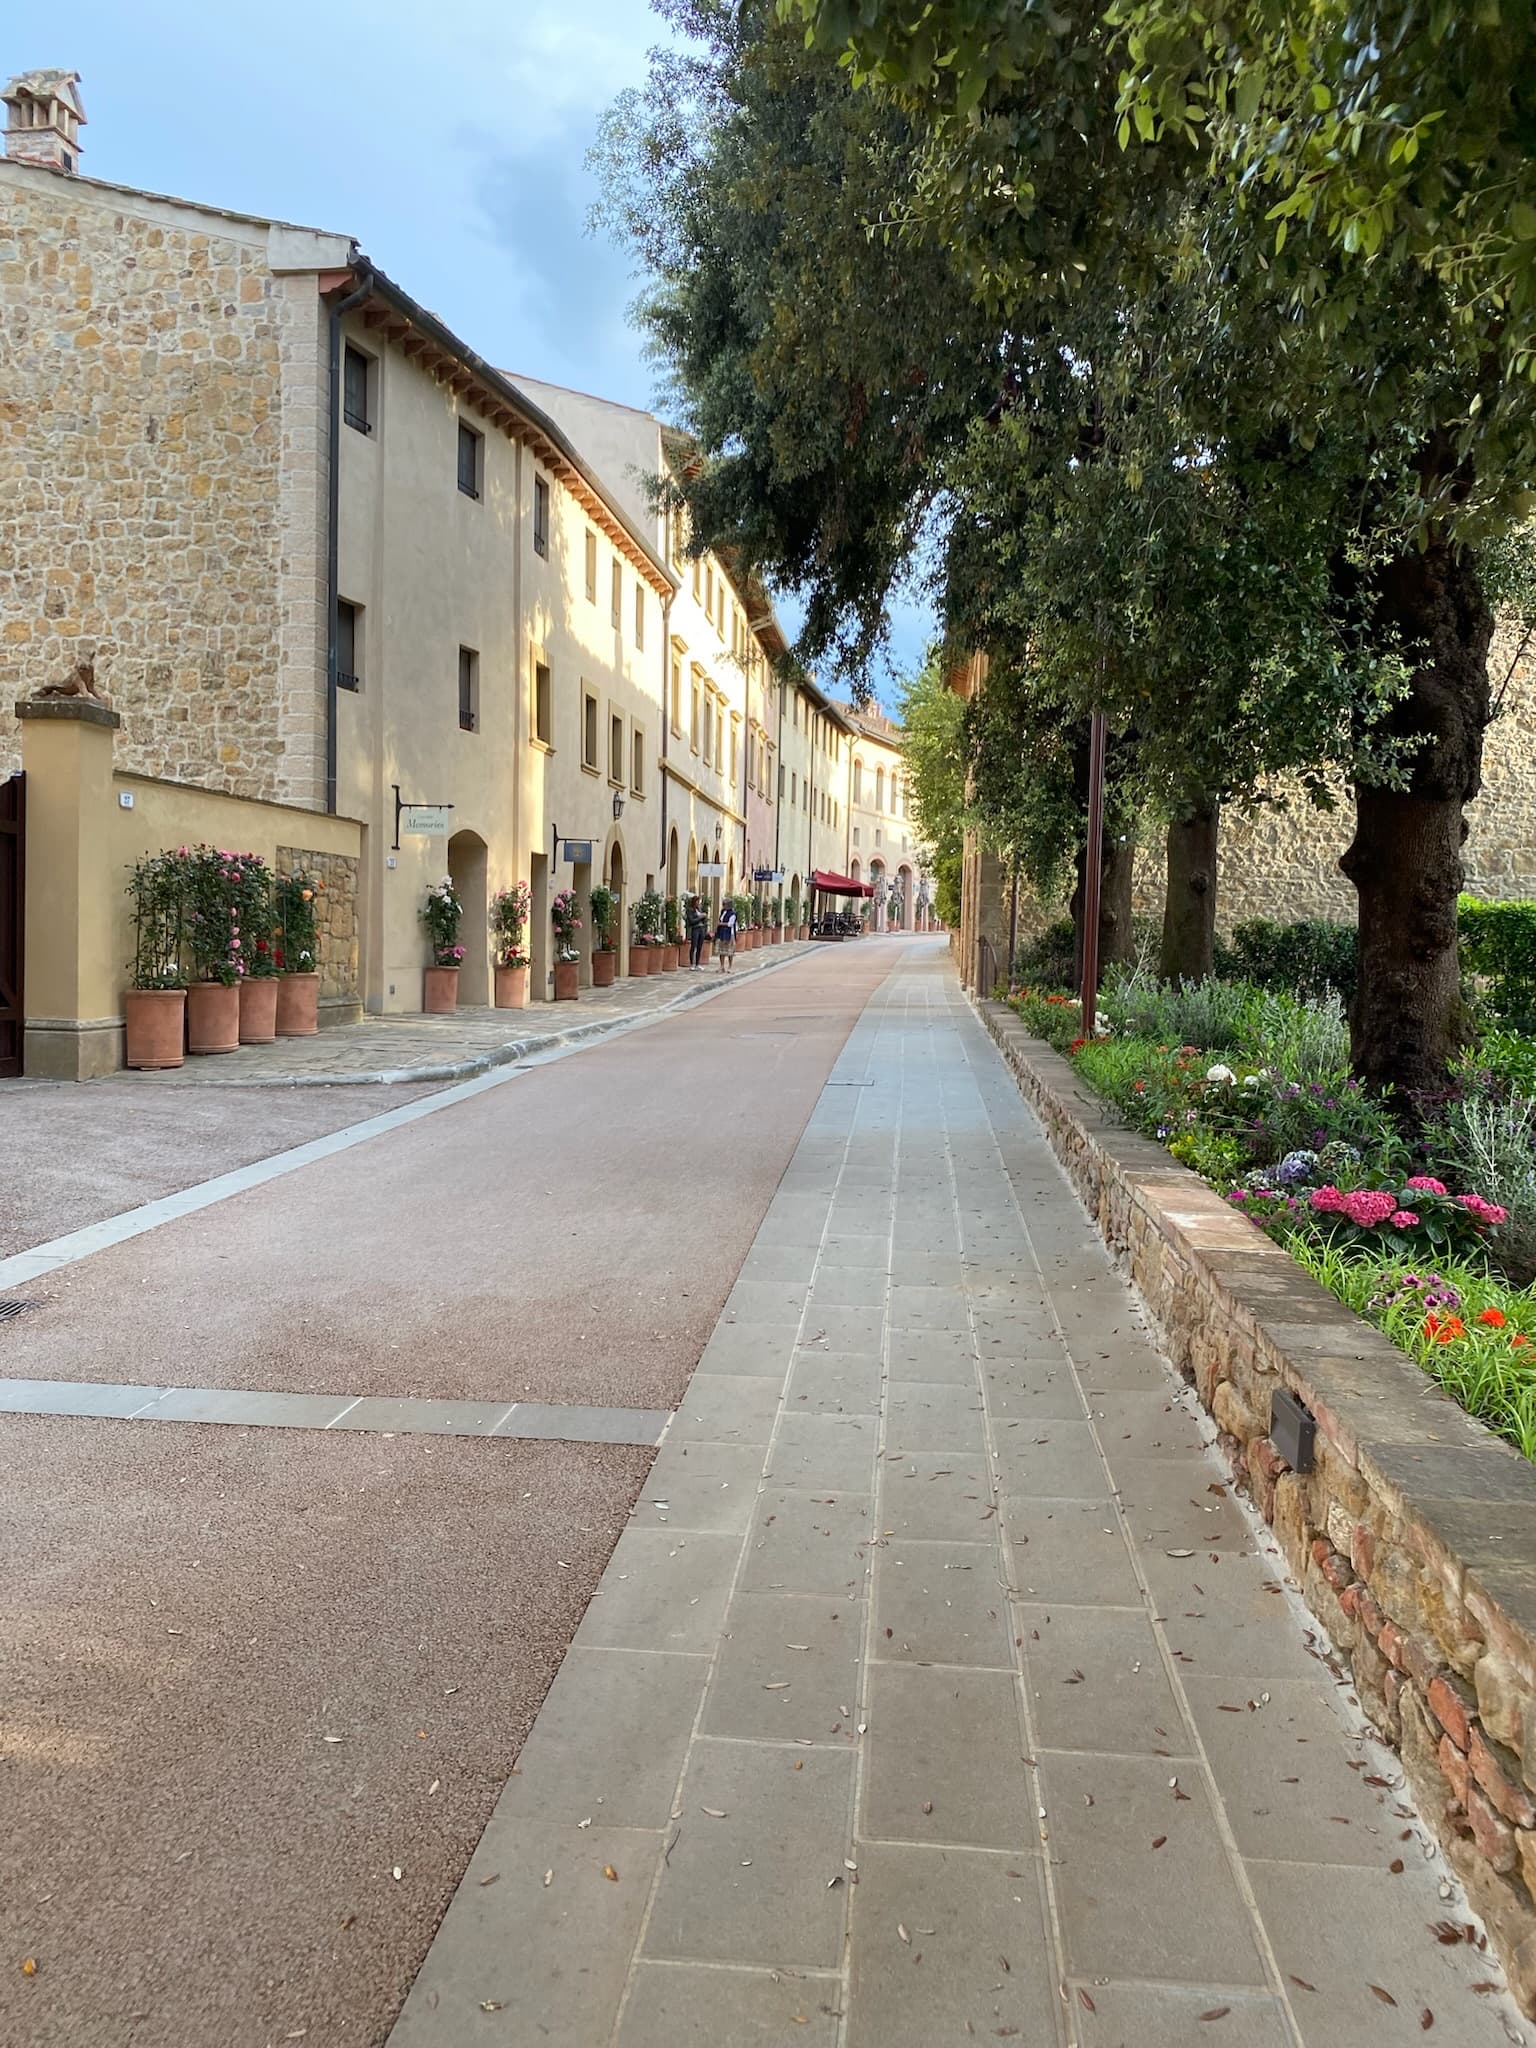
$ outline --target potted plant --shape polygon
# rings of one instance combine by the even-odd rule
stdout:
[[[457,941],[462,917],[462,906],[455,892],[451,877],[445,876],[429,890],[419,916],[428,933],[433,959],[424,972],[424,1012],[428,1014],[451,1014],[456,1010],[459,974],[466,949]]]
[[[579,954],[575,937],[582,925],[577,911],[577,899],[574,890],[566,889],[556,893],[551,904],[551,919],[556,941],[556,957],[554,967],[554,1000],[577,1000],[579,993]]]
[[[242,972],[239,984],[239,1042],[243,1044],[268,1044],[276,1041],[279,975],[274,936],[276,925],[272,875],[262,856],[248,852],[236,856],[239,872],[235,885],[238,903]]]
[[[655,888],[643,892],[635,905],[634,922],[637,943],[631,947],[631,975],[644,975],[660,971],[662,963],[660,951],[665,918],[663,900]]]
[[[318,1028],[319,971],[318,964],[317,899],[324,885],[304,871],[276,876],[277,963],[282,975],[278,987],[276,1026],[278,1037],[316,1035]]]
[[[243,945],[239,917],[239,888],[244,876],[237,854],[201,844],[185,855],[185,928],[192,970],[187,999],[187,1051],[200,1056],[237,1051],[239,1043],[239,982],[243,973]]]
[[[186,985],[181,963],[185,848],[181,855],[165,853],[144,857],[130,869],[128,892],[132,897],[135,946],[130,988],[125,992],[125,1063],[129,1068],[154,1070],[181,1067],[184,1056]]]
[[[680,967],[684,949],[681,943],[682,927],[679,899],[674,896],[667,896],[663,903],[663,937],[664,941],[662,963],[663,971],[675,971]]]
[[[782,930],[780,918],[780,907],[778,898],[769,899],[766,909],[766,916],[769,944],[782,944]]]
[[[591,961],[592,985],[596,988],[605,988],[613,985],[616,975],[617,955],[613,945],[613,934],[617,905],[615,893],[608,887],[600,885],[590,892],[589,907],[592,920],[593,946]]]
[[[494,1001],[496,1008],[525,1008],[528,998],[529,957],[523,949],[523,938],[530,910],[531,892],[528,884],[521,881],[497,892],[489,905],[489,925],[495,945]]]

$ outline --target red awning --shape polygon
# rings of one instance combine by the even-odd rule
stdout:
[[[814,889],[826,894],[868,898],[874,896],[873,886],[834,873],[823,871],[812,871],[811,880]]]

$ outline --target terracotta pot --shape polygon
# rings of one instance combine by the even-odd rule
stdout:
[[[653,971],[652,950],[647,943],[638,939],[631,944],[629,959],[629,973],[632,978],[642,978]]]
[[[809,924],[802,924],[799,928],[799,939],[802,941],[809,941],[810,929]]]
[[[319,974],[312,972],[287,974],[278,981],[276,1029],[278,1037],[316,1035],[318,1027]]]
[[[518,1009],[526,1008],[528,997],[528,965],[515,966],[498,965],[495,969],[494,1003],[497,1008]]]
[[[679,966],[681,949],[674,943],[669,942],[660,949],[662,954],[661,967],[663,972],[676,972]]]
[[[129,991],[125,992],[125,1063],[129,1068],[147,1070],[178,1068],[183,1064],[186,992],[179,989]]]
[[[424,990],[423,1009],[426,1014],[451,1014],[456,1011],[460,968],[434,965],[424,969]]]
[[[605,988],[614,985],[617,968],[617,953],[611,949],[600,949],[593,952],[591,962],[593,988]]]
[[[267,1044],[275,1041],[279,980],[274,976],[243,979],[238,986],[239,1006],[239,1039],[241,1044]]]
[[[240,1038],[240,992],[238,984],[193,983],[187,992],[187,1051],[197,1055],[229,1053],[237,1050]]]
[[[573,1001],[578,999],[580,964],[577,960],[557,961],[554,966],[554,999],[558,1001]]]

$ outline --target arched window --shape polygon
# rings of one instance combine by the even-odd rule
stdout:
[[[877,811],[883,811],[885,804],[885,772],[883,766],[876,768],[875,793],[875,807]]]
[[[852,771],[853,782],[852,791],[852,800],[855,805],[863,803],[863,763],[855,758]]]

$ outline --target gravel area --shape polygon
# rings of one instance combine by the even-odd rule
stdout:
[[[365,2048],[384,2039],[650,1465],[649,1451],[546,1445],[0,1417],[0,1669],[7,1675],[0,1729],[6,1877],[0,1893],[0,2041],[7,2048],[260,2048],[286,2041]]]
[[[868,995],[895,965],[900,948],[832,948],[660,1024],[530,1072],[384,1136],[16,1289],[40,1307],[0,1330],[0,1375],[148,1384],[672,1408],[681,1394],[840,1047]]]
[[[0,1082],[0,1258],[434,1092],[432,1085],[354,1086],[320,1090],[229,1092],[205,1089],[174,1092],[125,1077],[94,1083]]]

